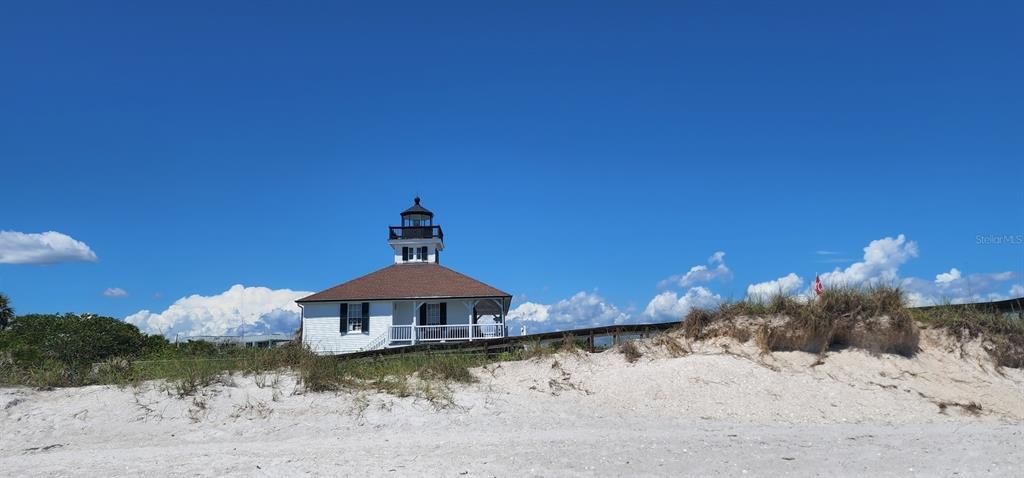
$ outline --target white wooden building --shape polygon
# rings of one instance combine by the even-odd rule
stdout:
[[[389,226],[389,244],[394,251],[392,265],[296,301],[302,312],[302,341],[314,351],[324,354],[336,354],[423,343],[483,340],[507,336],[505,320],[511,301],[509,294],[441,265],[440,256],[444,248],[444,236],[440,226],[433,224],[433,213],[422,206],[417,196],[413,206],[401,213],[401,226]]]

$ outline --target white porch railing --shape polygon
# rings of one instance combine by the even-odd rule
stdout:
[[[409,326],[389,326],[388,336],[389,338],[389,343],[398,342],[412,342],[413,326]]]
[[[437,325],[415,326],[410,325],[390,326],[387,334],[389,344],[399,342],[412,344],[422,342],[469,341],[483,339],[504,337],[504,326],[500,324],[480,324],[474,325],[462,324],[454,325]]]

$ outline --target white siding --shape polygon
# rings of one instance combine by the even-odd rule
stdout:
[[[303,343],[309,346],[313,351],[324,354],[332,354],[354,352],[359,350],[367,345],[381,334],[386,334],[392,320],[392,302],[370,302],[370,327],[368,332],[362,332],[342,333],[340,310],[340,302],[303,304]]]
[[[441,243],[434,239],[426,239],[424,240],[404,240],[400,242],[392,241],[391,244],[394,249],[394,262],[397,264],[403,263],[402,256],[402,248],[404,247],[415,248],[423,246],[427,246],[428,250],[427,260],[424,262],[436,263],[436,253]],[[414,263],[421,261],[412,261]],[[443,251],[443,247],[439,248]]]
[[[447,300],[447,324],[452,325],[469,324],[472,311],[472,308],[468,305],[471,303],[464,300]]]
[[[413,310],[413,303],[404,301],[395,303],[395,310],[394,325],[409,325],[413,324],[414,313]]]

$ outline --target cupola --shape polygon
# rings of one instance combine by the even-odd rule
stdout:
[[[389,245],[393,248],[395,264],[410,264],[430,262],[439,263],[440,251],[444,250],[443,233],[440,226],[433,224],[434,213],[422,206],[420,197],[416,196],[414,200],[414,204],[400,214],[401,220],[401,226],[389,226]]]

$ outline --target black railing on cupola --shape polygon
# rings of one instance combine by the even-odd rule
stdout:
[[[440,226],[389,226],[389,240],[404,239],[426,239],[437,238],[443,240],[443,232]]]

